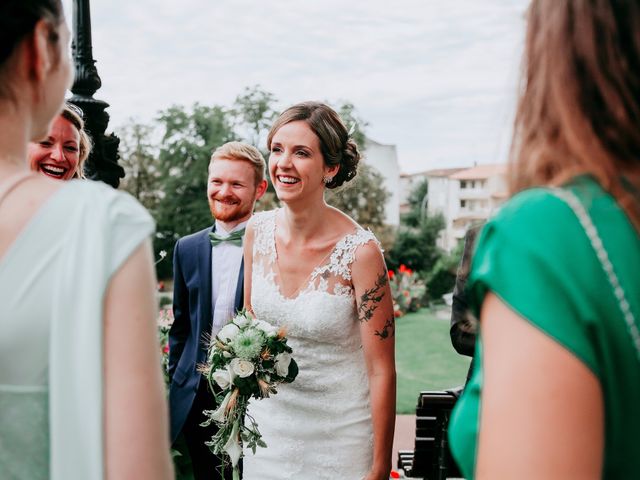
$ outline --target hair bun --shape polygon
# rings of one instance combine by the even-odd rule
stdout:
[[[356,143],[352,138],[348,138],[343,150],[340,162],[340,167],[337,173],[334,177],[332,181],[327,184],[327,188],[332,189],[336,188],[351,180],[356,176],[361,155]]]

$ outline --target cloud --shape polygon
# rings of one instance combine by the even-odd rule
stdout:
[[[434,167],[496,162],[508,137],[523,31],[523,14],[527,0],[459,0],[451,3],[438,0],[400,0],[392,3],[380,0],[345,3],[341,0],[272,0],[268,2],[249,0],[188,0],[173,2],[111,0],[92,4],[94,56],[104,85],[95,96],[110,103],[111,128],[116,128],[131,116],[150,121],[159,110],[174,104],[230,104],[245,86],[258,84],[275,94],[283,107],[300,100],[311,99],[335,101],[342,99],[353,102],[363,118],[370,123],[369,134],[380,142],[397,144],[401,168],[408,173]]]

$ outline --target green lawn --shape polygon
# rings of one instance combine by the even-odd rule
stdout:
[[[419,392],[423,390],[440,390],[462,385],[465,380],[470,359],[457,353],[452,347],[449,335],[449,319],[436,318],[435,311],[427,309],[423,309],[415,313],[410,313],[396,320],[396,358],[397,380],[397,413],[414,413]]]

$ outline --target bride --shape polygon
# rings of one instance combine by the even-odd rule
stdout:
[[[277,119],[268,136],[270,177],[283,208],[256,214],[250,222],[245,239],[245,301],[256,317],[286,329],[300,372],[294,383],[279,387],[278,394],[266,401],[253,401],[248,412],[257,422],[268,448],[259,449],[255,455],[248,454],[244,460],[244,479],[351,479],[383,480],[389,479],[395,412],[394,314],[386,268],[379,243],[370,231],[365,230],[350,218],[324,201],[324,189],[338,187],[355,176],[360,154],[338,114],[324,103],[306,102],[289,107]]]

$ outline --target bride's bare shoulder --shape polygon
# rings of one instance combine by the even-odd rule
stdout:
[[[332,206],[329,211],[328,218],[328,224],[337,234],[346,235],[355,231],[361,228],[359,224],[349,216],[343,212]]]

